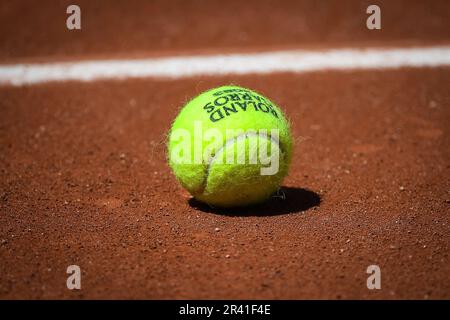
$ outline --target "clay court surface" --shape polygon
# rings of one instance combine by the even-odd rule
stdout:
[[[256,74],[187,77],[180,79],[115,79],[87,82],[71,81],[0,87],[0,299],[368,299],[450,299],[450,87],[450,66],[433,67]],[[216,1],[207,2],[81,1],[83,30],[69,32],[65,27],[67,1],[28,2],[23,0],[0,3],[0,64],[81,60],[263,51],[291,48],[405,47],[450,45],[449,1],[400,1],[378,2],[382,10],[382,30],[368,31],[365,26],[367,1],[330,1],[232,2],[226,6]],[[278,104],[291,120],[295,144],[292,166],[280,192],[286,197],[275,197],[260,206],[245,209],[217,210],[195,201],[177,182],[166,162],[166,135],[175,116],[186,101],[207,89],[230,83],[257,90]],[[78,264],[82,271],[82,289],[71,291],[66,288],[66,267]],[[369,290],[366,285],[368,265],[379,265],[382,273],[382,290]]]

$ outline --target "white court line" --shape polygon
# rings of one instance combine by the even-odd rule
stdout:
[[[0,65],[0,85],[26,85],[54,81],[91,81],[99,79],[154,78],[180,78],[204,75],[249,74],[264,74],[276,72],[293,72],[298,73],[325,70],[370,69],[380,69],[406,67],[427,67],[450,66],[450,46],[438,46],[436,47],[413,48],[369,49],[338,49],[322,51],[311,51],[299,50],[244,54],[238,54],[172,57],[128,60],[99,60],[57,63]]]

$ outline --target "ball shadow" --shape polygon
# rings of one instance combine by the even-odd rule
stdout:
[[[204,212],[230,216],[272,216],[293,213],[298,213],[320,205],[321,199],[318,194],[310,190],[301,188],[289,187],[282,187],[277,194],[273,195],[270,199],[263,203],[258,205],[248,207],[228,208],[219,208],[210,206],[199,201],[194,198],[189,199],[188,203],[191,207]]]

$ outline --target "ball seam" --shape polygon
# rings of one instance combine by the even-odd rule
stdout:
[[[217,157],[217,155],[221,153],[224,149],[233,144],[244,139],[251,137],[255,137],[259,138],[260,136],[254,132],[245,132],[247,133],[242,133],[232,138],[226,140],[224,144],[218,149],[212,157],[210,157],[207,163],[206,169],[202,183],[198,193],[203,194],[207,187],[207,182],[211,168],[211,165]],[[271,136],[266,136],[269,140],[277,145],[279,149],[281,154],[284,155],[284,152],[281,141],[275,139]]]

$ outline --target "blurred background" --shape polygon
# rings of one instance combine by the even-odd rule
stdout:
[[[449,18],[450,4],[448,0],[392,0],[388,1],[344,0],[315,1],[311,0],[253,0],[245,1],[231,0],[227,1],[211,0],[121,0],[71,1],[49,0],[38,1],[26,0],[0,2],[0,62],[4,62],[38,58],[84,58],[88,56],[123,57],[205,52],[213,51],[218,52],[307,47],[372,46],[433,44],[447,42],[450,38]],[[67,17],[66,8],[71,4],[76,4],[81,8],[82,20],[82,31],[72,31],[64,27]],[[376,4],[381,8],[382,30],[369,30],[365,27],[367,18],[366,9],[370,4]]]

